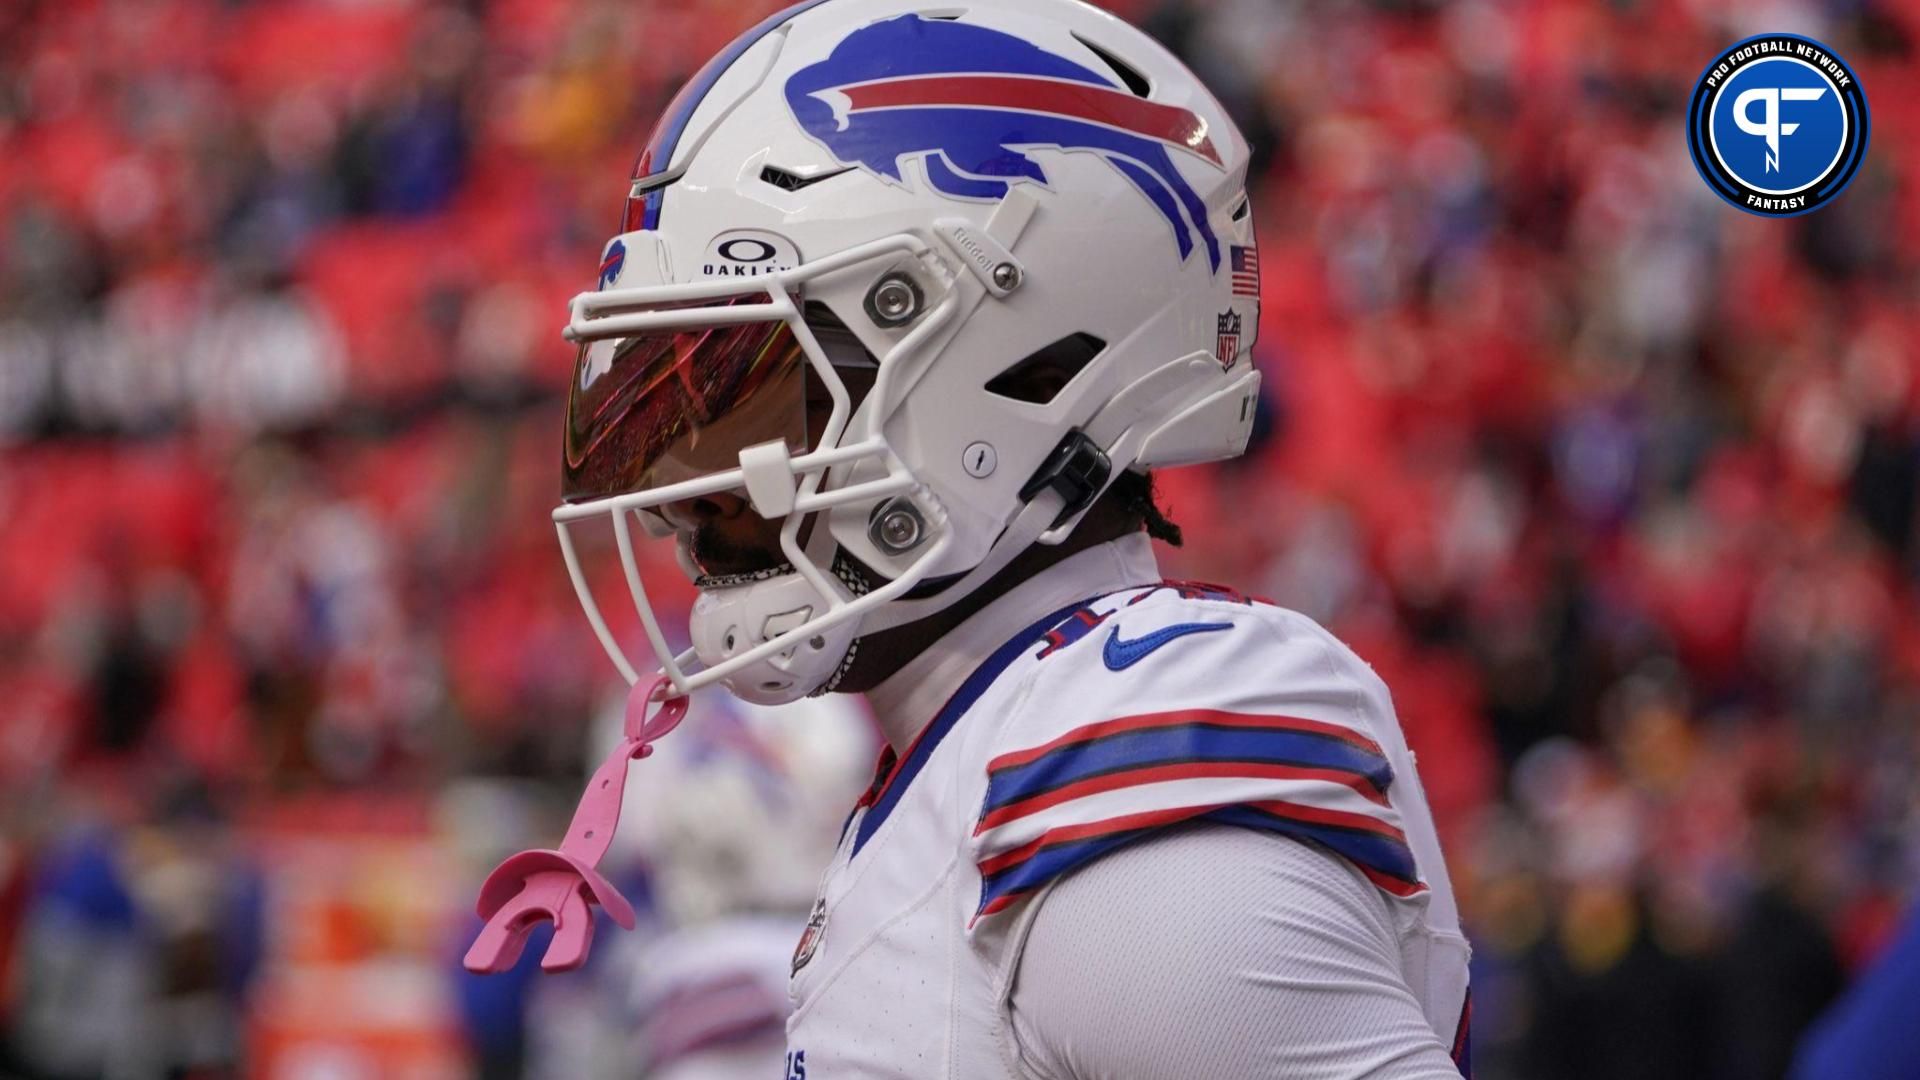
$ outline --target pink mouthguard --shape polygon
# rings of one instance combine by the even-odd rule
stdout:
[[[648,758],[654,743],[674,729],[686,715],[687,697],[655,698],[671,685],[664,676],[644,686],[635,685],[626,704],[624,738],[593,774],[559,850],[534,849],[510,856],[491,873],[482,887],[476,911],[487,923],[464,957],[465,968],[476,973],[497,973],[514,967],[534,926],[551,919],[556,931],[542,959],[542,969],[554,973],[581,967],[591,947],[594,929],[593,904],[602,906],[618,926],[631,930],[636,923],[632,906],[596,868],[610,846],[618,822],[630,761]],[[648,720],[647,707],[658,699],[660,710]]]

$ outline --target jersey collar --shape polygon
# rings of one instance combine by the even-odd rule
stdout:
[[[889,746],[903,753],[973,671],[1023,629],[1046,614],[1090,597],[1159,582],[1160,576],[1150,539],[1140,532],[1075,554],[1029,579],[983,608],[866,695]]]

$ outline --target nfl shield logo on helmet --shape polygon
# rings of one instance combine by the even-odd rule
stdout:
[[[1229,311],[1218,316],[1216,350],[1215,356],[1224,368],[1231,369],[1237,361],[1241,346],[1243,323],[1242,316],[1237,312]]]

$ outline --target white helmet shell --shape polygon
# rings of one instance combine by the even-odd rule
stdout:
[[[1247,145],[1216,100],[1176,58],[1137,29],[1078,0],[976,0],[933,8],[906,0],[811,0],[765,21],[714,59],[671,106],[636,170],[623,234],[608,245],[599,289],[574,299],[568,336],[583,343],[580,384],[591,385],[638,338],[758,321],[785,324],[836,408],[811,446],[769,433],[719,468],[574,490],[556,516],[591,621],[630,682],[639,675],[606,628],[567,538],[570,524],[610,515],[654,652],[682,691],[719,681],[754,701],[789,700],[825,685],[858,635],[925,616],[965,594],[1032,542],[1059,542],[1118,472],[1219,460],[1245,451],[1260,379],[1248,360],[1259,322],[1258,265],[1246,190]],[[744,493],[762,516],[783,520],[789,585],[755,584],[752,604],[719,596],[696,609],[693,652],[673,657],[632,558],[626,522],[672,502],[723,490]],[[996,378],[1039,356],[1078,371],[1047,401],[996,391]],[[873,388],[855,403],[818,331],[827,325],[879,365]],[[846,557],[883,583],[859,597],[831,572]],[[802,550],[800,524],[812,514],[827,523]],[[762,618],[805,609],[800,621]]]

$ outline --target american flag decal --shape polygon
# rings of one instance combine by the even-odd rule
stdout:
[[[1257,298],[1261,295],[1261,282],[1259,258],[1257,248],[1232,245],[1230,251],[1233,295]]]

